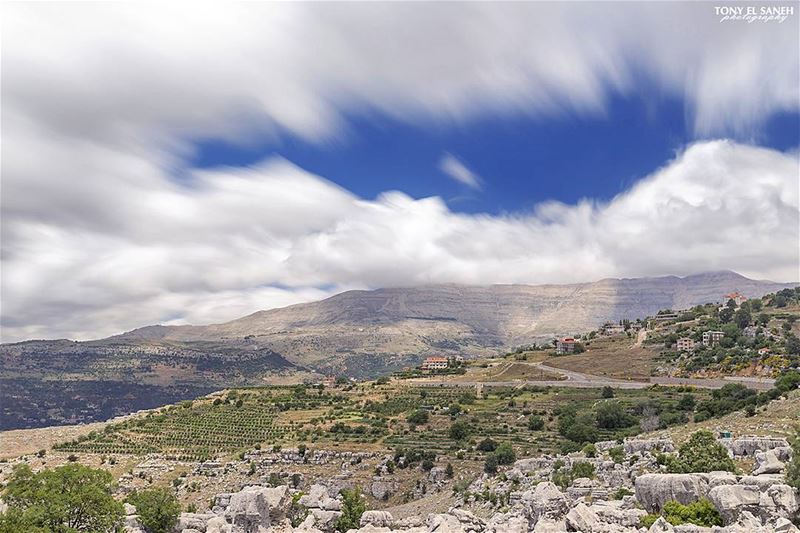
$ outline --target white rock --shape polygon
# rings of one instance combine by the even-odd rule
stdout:
[[[393,518],[390,512],[377,510],[368,510],[363,513],[360,519],[360,526],[363,527],[369,524],[378,527],[390,527],[393,522]]]
[[[735,522],[745,510],[753,513],[758,513],[759,508],[760,494],[756,486],[748,485],[723,485],[712,488],[708,494],[708,498],[723,518],[724,523],[729,524]]]
[[[707,495],[709,486],[706,475],[702,474],[646,474],[635,478],[635,493],[637,501],[649,512],[660,512],[666,502],[673,500],[686,504],[696,501]]]
[[[597,514],[583,503],[581,501],[567,513],[566,518],[567,525],[576,531],[590,533],[596,530],[599,524],[599,519]]]

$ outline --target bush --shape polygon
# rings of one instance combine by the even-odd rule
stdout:
[[[27,465],[19,465],[15,467],[2,494],[4,502],[8,504],[8,511],[0,515],[0,532],[36,532],[91,531],[101,533],[110,533],[121,528],[124,515],[123,505],[112,497],[113,479],[110,473],[101,469],[94,469],[78,464],[68,464],[51,470],[45,469],[34,474]]]
[[[481,441],[476,447],[478,451],[487,452],[493,452],[497,447],[497,442],[490,438],[486,438]]]
[[[594,478],[596,472],[595,467],[592,463],[584,462],[575,462],[571,470],[571,476],[573,480],[579,478]]]
[[[602,402],[597,408],[596,413],[596,422],[598,427],[605,429],[613,429],[625,427],[632,425],[635,421],[632,416],[626,413],[621,405],[617,401]]]
[[[512,447],[509,443],[501,443],[497,448],[494,454],[496,456],[498,464],[505,465],[512,464],[516,459],[515,453]]]
[[[625,487],[620,487],[613,493],[612,498],[614,500],[622,500],[626,496],[634,495],[634,492],[629,489]]]
[[[127,502],[135,506],[140,521],[148,532],[157,533],[170,533],[177,523],[178,517],[181,511],[180,504],[173,493],[163,488],[154,488],[134,492],[127,498]]]
[[[484,471],[489,474],[492,475],[496,474],[498,470],[498,461],[497,457],[493,454],[489,454],[486,458],[484,464]]]
[[[582,451],[587,457],[592,458],[596,457],[597,453],[597,450],[594,444],[590,443],[587,443],[582,449]]]
[[[412,424],[418,425],[425,424],[429,421],[429,415],[428,411],[422,409],[418,409],[412,413],[407,417],[407,421]]]
[[[601,394],[602,398],[607,399],[614,398],[614,392],[613,388],[609,386],[604,386]]]
[[[685,505],[673,500],[665,503],[663,508],[662,513],[666,521],[673,525],[677,525],[689,523],[705,527],[722,526],[723,524],[720,514],[709,500],[705,499],[704,499]],[[647,515],[642,521],[642,525],[649,528],[659,515]]]
[[[735,472],[736,468],[725,447],[718,442],[710,431],[701,430],[694,433],[687,441],[680,445],[678,458],[669,457],[666,462],[669,473],[686,473],[720,471]]]
[[[608,450],[609,457],[616,463],[622,463],[625,457],[625,454],[623,446],[615,446]]]
[[[533,415],[528,419],[528,429],[534,431],[538,431],[544,429],[545,423],[541,416]]]
[[[351,529],[359,529],[361,516],[366,509],[366,504],[359,488],[356,486],[353,490],[341,490],[342,500],[342,515],[335,521],[334,528],[341,533],[345,533]]]
[[[458,421],[453,423],[450,427],[449,432],[449,437],[454,440],[459,441],[465,439],[469,434],[469,429],[466,423],[462,421]]]

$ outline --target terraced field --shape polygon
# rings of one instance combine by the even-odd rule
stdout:
[[[418,387],[397,381],[382,385],[369,383],[340,389],[323,389],[303,386],[254,388],[225,391],[191,402],[184,402],[115,424],[72,441],[58,445],[57,449],[67,452],[112,455],[135,455],[156,454],[180,460],[199,461],[228,456],[256,448],[305,445],[311,447],[384,450],[402,448],[449,455],[461,453],[472,458],[476,443],[488,437],[497,442],[508,442],[519,452],[525,454],[554,452],[567,443],[559,427],[559,417],[564,406],[574,406],[579,413],[592,412],[600,403],[611,401],[619,404],[632,417],[624,427],[597,430],[599,439],[617,439],[640,431],[637,416],[648,408],[671,413],[684,393],[681,389],[657,387],[647,390],[616,390],[614,399],[603,398],[600,389],[574,389],[551,387],[487,388],[480,397],[470,389]],[[457,421],[467,425],[468,437],[454,441],[448,430]],[[410,423],[407,417],[416,410],[428,413],[426,423]],[[532,416],[542,418],[543,426],[533,430],[528,422]],[[693,391],[698,402],[707,397],[708,391]]]

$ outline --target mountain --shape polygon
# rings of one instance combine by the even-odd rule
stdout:
[[[556,335],[585,332],[605,322],[651,315],[662,309],[679,309],[706,302],[723,300],[724,294],[734,291],[754,297],[795,285],[748,279],[729,270],[689,276],[624,279],[607,279],[590,283],[562,285],[503,285],[477,286],[443,285],[344,292],[324,300],[258,312],[226,323],[203,326],[150,326],[98,341],[74,343],[68,341],[36,342],[36,349],[76,353],[86,350],[112,352],[146,361],[156,356],[155,364],[165,364],[164,356],[195,367],[214,366],[208,359],[226,360],[237,368],[246,362],[254,372],[299,368],[328,371],[336,369],[367,374],[377,362],[373,358],[385,358],[386,366],[438,352],[457,352],[475,356]],[[18,345],[3,345],[3,352],[20,349]]]
[[[424,356],[458,354],[477,357],[565,334],[575,334],[593,329],[604,322],[649,316],[662,309],[680,309],[707,302],[722,301],[725,294],[736,290],[751,298],[797,284],[752,280],[733,272],[725,271],[690,276],[600,280],[596,282],[564,285],[501,285],[479,286],[444,285],[345,292],[320,301],[258,312],[226,323],[202,326],[149,326],[104,339],[92,341],[30,341],[0,345],[0,400],[5,405],[30,405],[30,412],[11,424],[16,428],[39,423],[42,409],[57,413],[66,400],[92,405],[104,399],[103,387],[116,387],[132,408],[148,408],[157,396],[152,389],[128,391],[130,384],[159,388],[174,401],[206,389],[302,379],[320,373],[368,377],[418,363]],[[71,411],[47,420],[57,423],[61,418],[88,422],[93,411],[87,407],[85,419]],[[4,410],[4,418],[18,416]]]

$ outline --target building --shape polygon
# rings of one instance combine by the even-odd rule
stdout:
[[[556,353],[561,354],[574,353],[577,341],[574,338],[568,337],[557,340],[556,345]]]
[[[675,320],[679,317],[677,313],[659,313],[652,318],[656,321],[664,321]]]
[[[727,303],[728,301],[733,300],[738,307],[748,299],[738,291],[735,291],[724,295],[724,300],[723,304]]]
[[[620,324],[614,324],[610,323],[603,326],[603,330],[606,335],[611,335],[624,334],[625,330],[624,326]]]
[[[423,362],[420,368],[423,370],[439,370],[448,368],[449,362],[448,358],[442,357],[427,357]]]
[[[770,353],[770,349],[766,347],[764,347],[758,350],[758,355],[760,356],[769,355]]]
[[[677,351],[682,352],[689,352],[694,351],[695,345],[695,341],[688,337],[682,337],[677,340],[676,345]]]
[[[720,331],[707,331],[702,334],[702,344],[705,346],[714,346],[718,344],[724,336],[724,332]]]

